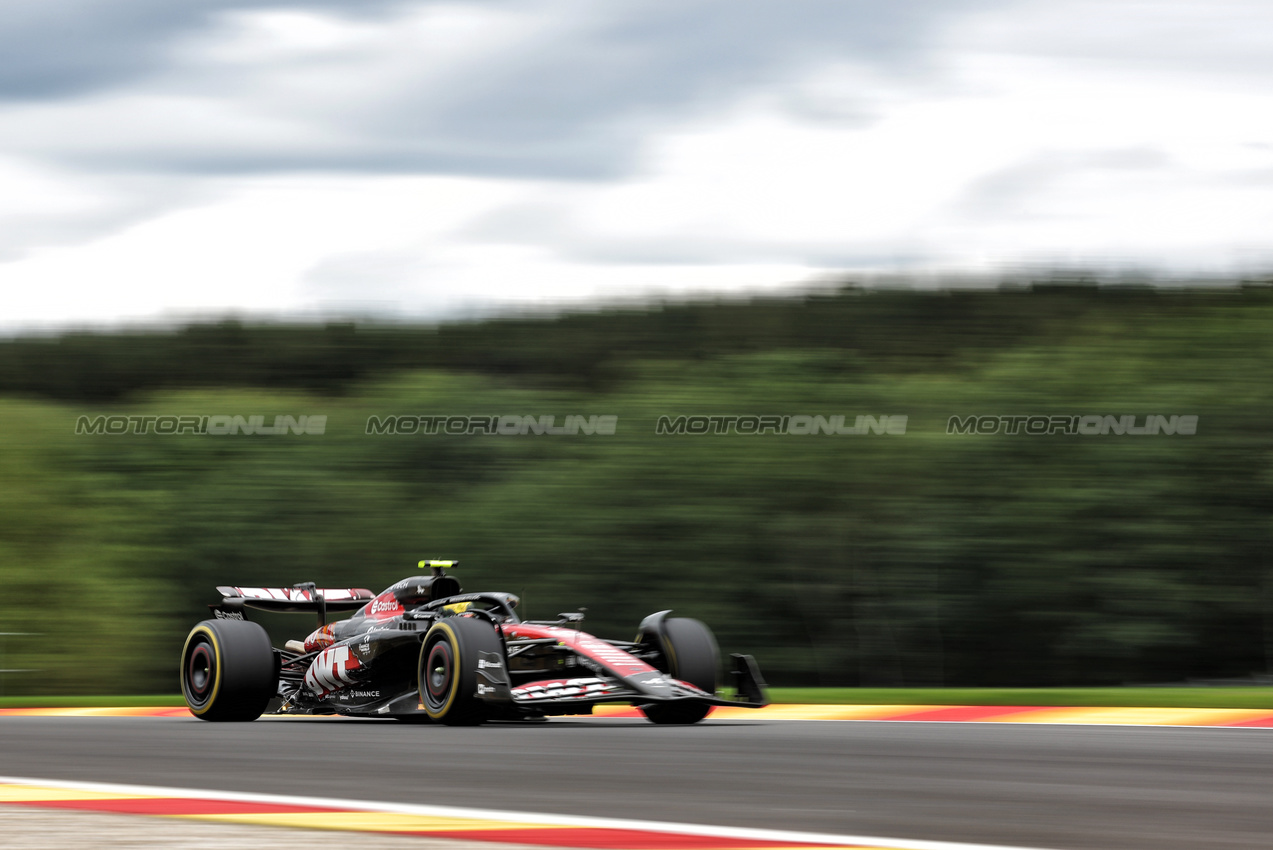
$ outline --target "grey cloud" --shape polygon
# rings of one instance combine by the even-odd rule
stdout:
[[[163,35],[197,22],[199,16],[180,5],[156,0],[139,0],[110,4],[85,0],[41,3],[7,3],[0,11],[0,53],[5,59],[0,65],[0,96],[9,99],[39,99],[82,90],[137,75],[153,65]]]
[[[580,233],[579,225],[573,219],[568,206],[546,202],[512,203],[480,216],[457,230],[455,237],[460,240],[481,243],[532,244],[545,244],[554,242],[566,235]]]
[[[971,183],[951,206],[960,215],[984,220],[1020,216],[1025,208],[1038,209],[1038,199],[1064,182],[1088,171],[1157,171],[1171,167],[1171,161],[1161,150],[1137,147],[1097,151],[1059,151],[1032,158],[995,171]]]
[[[0,99],[25,101],[72,96],[114,87],[163,71],[173,60],[170,51],[175,40],[208,27],[219,13],[266,8],[333,8],[344,14],[371,13],[393,4],[379,0],[360,0],[355,4],[324,0],[138,0],[15,0],[0,7]]]
[[[651,123],[724,108],[737,96],[782,87],[797,70],[836,60],[882,64],[898,75],[913,75],[930,62],[923,50],[936,29],[950,17],[984,2],[919,2],[883,4],[856,0],[789,0],[783,3],[712,0],[698,3],[664,2],[578,6],[580,23],[569,26],[559,39],[530,43],[447,83],[445,92],[422,87],[377,100],[365,114],[370,129],[388,138],[442,139],[464,159],[498,168],[509,152],[546,175],[607,173],[623,169]]]
[[[418,289],[421,259],[418,255],[408,252],[377,251],[344,254],[324,259],[305,273],[302,283],[305,296],[316,303],[331,304],[354,300],[350,295],[355,293],[358,303],[387,305],[393,308],[408,300]]]
[[[948,20],[972,10],[1007,4],[1013,0],[914,0],[889,4],[859,0],[705,0],[698,2],[595,3],[566,0],[529,5],[470,1],[472,8],[500,8],[548,22],[528,37],[439,81],[424,58],[396,84],[343,94],[314,91],[271,96],[272,68],[232,69],[174,54],[174,43],[212,26],[219,12],[258,8],[315,8],[348,14],[352,5],[321,0],[195,0],[191,2],[50,0],[27,12],[0,12],[0,47],[7,59],[0,71],[0,98],[48,98],[113,87],[136,94],[158,89],[171,98],[187,94],[306,125],[295,137],[265,142],[225,126],[195,141],[140,133],[105,144],[59,144],[56,131],[33,136],[23,152],[93,168],[146,171],[233,173],[289,170],[384,171],[601,179],[631,171],[650,131],[674,119],[726,109],[734,99],[760,90],[779,93],[800,69],[837,61],[872,64],[900,77],[919,74],[931,64],[925,49]],[[848,103],[821,109],[800,93],[786,92],[794,110],[806,118],[864,121],[870,113]],[[432,5],[419,0],[414,3],[361,3],[358,14],[389,17]],[[288,69],[294,80],[305,70]]]
[[[774,266],[805,266],[821,269],[891,269],[918,266],[932,261],[935,256],[914,243],[895,240],[884,243],[871,242],[859,243],[847,238],[843,243],[824,242],[762,242],[729,238],[699,239],[684,237],[634,240],[611,240],[581,244],[564,253],[566,260],[604,265],[677,266],[767,265]]]
[[[196,180],[160,176],[122,179],[96,178],[80,181],[79,189],[88,193],[88,197],[64,209],[26,209],[20,213],[0,212],[0,264],[21,259],[37,249],[70,245],[104,237],[153,218],[159,214],[179,209],[196,207],[216,197],[217,193]]]
[[[1177,75],[1181,81],[1218,81],[1235,91],[1247,88],[1266,90],[1268,74],[1273,71],[1273,8],[1264,0],[1156,0],[1150,4],[1133,0],[1030,0],[1019,15],[984,19],[973,32],[963,33],[967,46],[1030,56],[1045,54],[1083,71],[1162,79],[1164,75]]]

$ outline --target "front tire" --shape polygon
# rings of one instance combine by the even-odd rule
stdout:
[[[243,620],[207,620],[198,624],[190,633],[183,648],[181,660],[181,684],[183,696],[192,714],[201,719],[211,721],[249,721],[259,717],[276,694],[278,683],[277,661],[267,633],[259,624]]]
[[[494,627],[486,621],[462,617],[453,617],[436,622],[427,633],[419,655],[418,686],[421,701],[429,718],[447,725],[478,725],[490,717],[490,710],[486,702],[477,696],[479,653],[493,653],[503,657],[503,647]]]
[[[669,618],[662,622],[662,659],[658,669],[676,679],[687,682],[711,695],[716,693],[719,663],[719,650],[710,628],[698,620],[686,618]],[[639,708],[651,722],[661,725],[686,725],[701,721],[712,710],[710,705],[694,702],[648,704]]]

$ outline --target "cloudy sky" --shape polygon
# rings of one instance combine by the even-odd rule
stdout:
[[[0,3],[0,331],[232,314],[451,316],[498,308],[795,286],[851,271],[992,270],[1028,264],[1091,265],[1184,273],[1273,268],[1273,4],[1265,0],[768,0],[456,0],[43,0]]]

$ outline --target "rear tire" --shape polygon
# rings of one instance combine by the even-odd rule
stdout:
[[[421,701],[429,718],[447,725],[477,725],[489,718],[491,713],[489,706],[477,696],[479,652],[494,653],[503,658],[503,647],[493,625],[483,620],[452,616],[437,622],[430,628],[421,647],[418,670],[418,687]]]
[[[662,662],[656,667],[673,678],[687,682],[710,694],[716,693],[719,663],[719,650],[710,628],[698,620],[686,618],[668,618],[662,623]],[[651,722],[661,725],[684,725],[698,722],[707,716],[713,706],[701,703],[683,702],[643,705],[640,709]]]
[[[191,631],[183,648],[181,660],[181,685],[184,698],[192,714],[201,719],[211,721],[249,721],[259,717],[276,694],[278,685],[277,660],[265,630],[258,624],[243,620],[208,620],[200,623]]]

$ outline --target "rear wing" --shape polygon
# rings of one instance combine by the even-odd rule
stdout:
[[[317,612],[321,625],[325,624],[327,611],[342,612],[357,610],[376,597],[368,588],[318,588],[312,583],[306,583],[290,588],[281,588],[218,586],[217,590],[222,596],[221,602],[209,606],[218,618],[243,619],[242,609],[246,607],[273,612]]]

